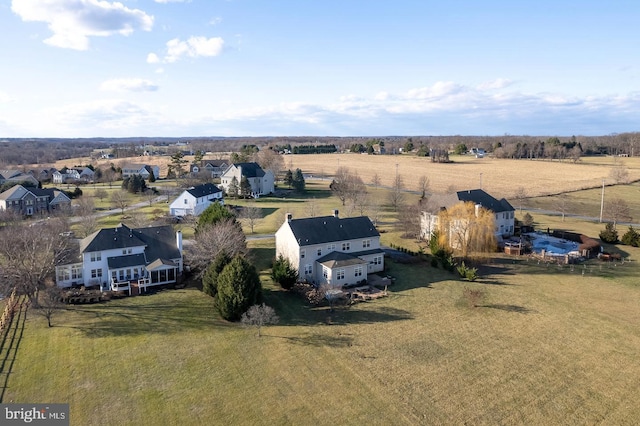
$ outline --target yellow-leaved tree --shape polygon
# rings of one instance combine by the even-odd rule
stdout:
[[[476,258],[485,257],[487,253],[493,252],[496,248],[495,229],[495,220],[493,212],[471,202],[454,204],[451,208],[441,210],[438,216],[439,235],[441,247],[452,247],[462,258]]]

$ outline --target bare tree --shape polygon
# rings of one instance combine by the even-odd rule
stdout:
[[[56,266],[64,263],[71,257],[70,240],[65,234],[69,229],[68,224],[64,218],[53,218],[33,226],[21,225],[8,226],[0,230],[0,276],[7,277],[0,282],[0,291],[6,295],[15,287],[20,294],[26,294],[32,299],[37,289],[42,288],[47,278],[53,277]]]
[[[225,252],[232,258],[239,254],[244,254],[247,250],[246,240],[241,228],[233,219],[222,219],[214,224],[206,226],[197,232],[194,243],[192,246],[186,248],[187,256],[191,266],[197,269],[202,273],[210,262],[217,257],[220,252]]]
[[[272,307],[268,306],[263,303],[262,305],[252,305],[242,316],[241,321],[243,325],[248,326],[256,327],[257,331],[257,336],[261,338],[261,330],[262,326],[270,324],[278,324],[279,318]]]
[[[365,192],[366,194],[366,187],[360,177],[356,174],[350,172],[348,168],[344,167],[339,167],[336,172],[333,180],[330,186],[331,191],[339,198],[343,206],[345,206],[347,201],[355,204],[360,196],[361,198]]]
[[[256,155],[257,159],[257,163],[265,170],[271,170],[276,178],[279,174],[284,168],[284,160],[282,155],[278,154],[275,150],[266,148],[259,151]]]
[[[101,202],[106,198],[107,198],[109,194],[108,193],[104,188],[99,188],[94,192],[94,196],[100,200]]]
[[[54,284],[45,287],[43,290],[39,291],[36,298],[34,298],[34,306],[36,313],[47,319],[48,327],[52,327],[52,318],[63,306],[61,300],[62,293],[60,288]]]
[[[92,233],[97,229],[97,219],[95,215],[95,206],[93,198],[83,196],[75,201],[75,210],[76,216],[82,218],[78,224],[82,237],[86,237]]]
[[[371,183],[376,189],[381,185],[381,181],[380,176],[376,173],[374,173],[373,177],[372,175]]]
[[[111,168],[107,168],[103,173],[103,180],[109,184],[109,188],[111,188],[114,181],[117,180],[118,174],[116,171]]]
[[[157,197],[156,191],[150,188],[147,188],[144,193],[145,198],[146,197],[149,204],[150,207],[156,199]]]
[[[147,214],[140,211],[131,211],[124,223],[131,228],[143,228],[151,226],[152,222],[151,218]]]
[[[311,198],[306,201],[305,205],[306,211],[308,217],[316,217],[318,209],[318,204],[316,199],[315,198]]]
[[[397,227],[403,232],[402,237],[405,238],[418,238],[420,231],[420,210],[419,205],[415,204],[401,206],[398,215]]]
[[[568,213],[569,207],[569,202],[566,196],[565,195],[561,195],[557,197],[556,198],[554,204],[554,208],[559,212],[561,213],[562,221],[564,222],[566,214]]]
[[[421,204],[426,198],[427,192],[429,190],[430,186],[430,182],[429,178],[425,175],[422,175],[418,180],[417,190],[420,192],[420,200]]]
[[[396,174],[393,183],[391,190],[389,194],[389,202],[396,212],[398,209],[404,202],[405,198],[404,188],[404,182],[401,174]]]
[[[528,196],[527,191],[525,187],[519,186],[516,190],[514,196],[518,202],[520,212],[522,212],[522,209],[524,201],[527,197]]]
[[[623,221],[628,221],[632,220],[629,207],[625,200],[621,198],[614,198],[607,202],[605,206],[605,216],[612,222],[615,229],[618,222]]]
[[[625,184],[629,182],[629,170],[621,163],[617,163],[610,171],[609,177],[617,184]]]
[[[131,199],[129,193],[123,190],[116,190],[111,195],[110,199],[115,205],[115,206],[121,210],[121,214],[124,215],[125,209],[130,205]]]
[[[254,201],[248,205],[243,207],[240,212],[239,219],[247,225],[250,229],[252,234],[254,233],[254,228],[258,221],[262,219],[262,209],[256,206]]]

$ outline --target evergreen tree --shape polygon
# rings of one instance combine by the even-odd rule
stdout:
[[[236,256],[224,268],[217,278],[217,307],[220,314],[225,320],[232,321],[236,321],[240,319],[243,313],[247,311],[250,306],[257,304],[261,302],[262,294],[261,284],[256,269],[243,256]]]
[[[618,233],[616,229],[615,228],[613,223],[607,223],[604,230],[600,232],[599,236],[602,241],[604,242],[613,244],[618,242]]]
[[[231,181],[228,188],[227,193],[228,196],[234,198],[238,197],[240,190],[238,181],[236,177],[234,176]]]
[[[242,176],[240,184],[240,196],[247,198],[251,196],[252,190],[251,186],[246,176]]]
[[[281,285],[285,289],[291,289],[297,281],[298,277],[298,272],[292,265],[288,259],[286,259],[280,254],[274,262],[271,275],[273,281]]]
[[[304,192],[305,188],[305,180],[302,172],[300,168],[296,169],[295,173],[293,177],[292,185],[295,191],[300,192]]]
[[[284,182],[289,188],[291,188],[293,183],[293,174],[291,170],[289,168],[286,173],[285,175]]]
[[[223,205],[219,203],[213,203],[202,212],[198,218],[196,229],[196,233],[200,230],[209,225],[215,224],[225,219],[232,219],[235,221],[236,217],[233,212]]]
[[[203,292],[208,295],[214,297],[217,295],[217,280],[219,275],[222,271],[226,265],[230,263],[231,259],[225,251],[221,251],[216,257],[209,265],[206,270],[202,278]]]
[[[628,231],[624,234],[621,240],[622,244],[629,245],[634,247],[638,247],[640,244],[640,234],[631,226],[630,225]]]
[[[184,154],[179,151],[171,156],[171,164],[169,165],[169,169],[173,174],[176,178],[180,178],[185,175],[185,170],[184,165],[188,162],[184,158]]]

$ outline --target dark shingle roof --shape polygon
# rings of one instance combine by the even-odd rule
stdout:
[[[459,200],[465,202],[472,202],[475,204],[479,204],[483,207],[492,211],[495,213],[515,210],[505,198],[498,200],[481,189],[473,189],[475,190],[459,191],[456,193]]]
[[[242,176],[244,176],[248,178],[263,177],[265,174],[264,170],[255,162],[249,162],[247,163],[234,163],[234,166],[241,169]]]
[[[223,191],[215,185],[210,183],[199,185],[185,190],[190,194],[196,198],[204,197],[205,196],[214,194]]]
[[[352,254],[336,251],[334,251],[318,259],[317,258],[317,262],[322,264],[330,268],[348,266],[362,264],[366,264],[367,262],[363,260]]]
[[[80,242],[80,252],[92,252],[116,249],[145,246],[145,251],[146,259],[151,262],[157,259],[173,259],[182,257],[177,246],[175,233],[170,225],[133,229],[129,228],[121,223],[118,227],[103,229],[96,232],[87,237]]]
[[[108,266],[110,269],[117,268],[123,268],[135,266],[142,266],[146,264],[146,260],[144,254],[134,254],[130,255],[127,255],[107,258]]]
[[[332,216],[310,218],[292,219],[289,223],[290,227],[297,241],[300,246],[312,245],[373,237],[377,237],[380,235],[369,218],[365,216],[349,218],[340,218]]]

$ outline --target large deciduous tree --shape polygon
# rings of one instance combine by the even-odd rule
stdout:
[[[71,255],[70,240],[66,233],[69,229],[68,224],[64,218],[52,218],[43,223],[34,224],[30,226],[19,224],[5,227],[0,230],[0,278],[0,290],[3,294],[7,294],[15,287],[20,294],[25,294],[33,299],[37,289],[43,288],[47,278],[53,278],[56,266],[67,262]]]
[[[249,308],[248,311],[243,314],[241,320],[242,324],[248,326],[256,327],[257,331],[257,336],[261,337],[261,329],[264,325],[273,324],[278,324],[279,318],[272,307],[268,306],[263,303],[262,305],[254,305]]]
[[[495,225],[495,220],[493,212],[470,202],[458,203],[439,213],[438,232],[442,247],[450,247],[459,252],[463,258],[484,256],[486,253],[494,251],[496,247],[496,242],[494,233]]]
[[[184,247],[190,264],[202,273],[207,267],[211,261],[222,252],[226,252],[231,257],[246,253],[247,249],[246,240],[245,236],[240,226],[234,219],[227,218],[199,229],[195,236],[194,243],[190,246]]]

